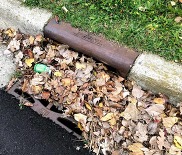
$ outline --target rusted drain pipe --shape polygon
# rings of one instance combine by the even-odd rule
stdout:
[[[120,46],[110,42],[105,39],[98,37],[87,32],[81,31],[79,29],[73,28],[70,24],[63,22],[57,23],[55,19],[53,17],[44,28],[44,36],[52,39],[58,42],[69,45],[69,46],[77,51],[81,52],[86,55],[90,56],[118,70],[122,77],[127,77],[127,75],[135,60],[139,54],[138,53],[134,51]]]

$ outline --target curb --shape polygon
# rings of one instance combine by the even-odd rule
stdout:
[[[128,78],[135,81],[139,85],[143,88],[151,91],[157,93],[162,93],[168,96],[170,100],[173,104],[177,104],[178,102],[182,101],[182,66],[174,63],[165,61],[164,59],[158,56],[150,54],[142,53],[144,54],[140,54],[133,65],[128,67],[130,69],[130,73],[128,74]],[[45,26],[51,17],[51,13],[41,9],[30,9],[26,7],[19,5],[22,4],[18,1],[12,0],[5,0],[0,6],[0,10],[1,15],[0,20],[0,28],[12,27],[16,29],[20,29],[21,32],[29,34],[33,34],[43,33],[44,26]],[[107,64],[111,65],[111,63],[104,60]],[[92,53],[89,55],[91,56],[94,54]],[[55,39],[54,37],[50,39]],[[118,57],[115,59],[118,60]],[[123,60],[124,61],[124,57]]]

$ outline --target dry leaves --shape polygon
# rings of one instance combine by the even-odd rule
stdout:
[[[83,136],[88,143],[88,147],[96,153],[100,151],[105,155],[110,154],[116,155],[123,154],[144,155],[161,154],[180,154],[182,149],[182,124],[181,120],[182,112],[182,103],[179,103],[178,107],[174,107],[169,103],[165,97],[160,94],[154,94],[143,90],[133,82],[124,79],[115,73],[109,71],[105,65],[69,49],[67,45],[63,45],[56,43],[44,38],[40,35],[35,36],[31,36],[20,34],[10,29],[6,31],[1,30],[0,35],[5,36],[3,42],[9,43],[7,53],[13,53],[17,64],[17,70],[22,72],[23,76],[22,83],[22,91],[33,95],[38,99],[44,99],[53,104],[59,109],[64,109],[62,114],[74,118],[78,123],[78,127],[82,130]],[[51,74],[45,73],[35,73],[33,68],[36,63],[41,63],[46,65],[51,69]],[[8,90],[16,79],[12,79],[7,87]],[[28,101],[25,106],[32,106]]]

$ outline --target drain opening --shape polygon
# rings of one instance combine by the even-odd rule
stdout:
[[[49,102],[47,100],[43,99],[39,99],[37,100],[41,102],[40,103],[46,107],[48,106]]]
[[[82,131],[78,128],[76,124],[69,120],[64,118],[58,117],[58,119],[57,120],[61,123],[66,126],[74,132],[79,135],[82,135]]]
[[[63,114],[65,112],[63,111],[67,109],[65,108],[64,108],[61,110],[58,109],[58,106],[57,108],[54,104],[50,109],[50,110],[55,112],[58,113]]]
[[[34,99],[27,93],[22,91],[21,89],[15,89],[14,92],[18,94],[19,95],[20,95],[27,100],[32,103],[35,103]]]

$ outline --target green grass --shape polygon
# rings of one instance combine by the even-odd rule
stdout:
[[[173,20],[178,16],[182,16],[182,4],[176,0],[176,5],[172,6],[170,0],[26,0],[25,4],[32,7],[36,6],[48,9],[54,13],[55,15],[59,15],[60,19],[66,21],[70,22],[73,26],[78,27],[84,30],[92,32],[98,34],[103,34],[107,38],[118,42],[121,44],[126,45],[135,49],[138,51],[145,51],[154,53],[159,55],[167,59],[182,63],[182,22],[177,23]],[[67,13],[61,8],[64,6],[68,9]]]

